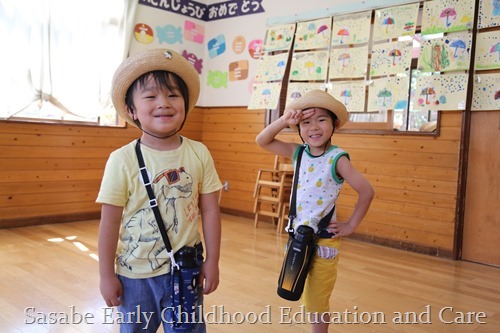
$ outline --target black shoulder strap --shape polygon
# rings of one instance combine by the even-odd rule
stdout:
[[[293,221],[296,217],[296,194],[299,175],[300,166],[303,152],[305,148],[305,145],[301,145],[298,152],[296,162],[294,173],[292,189],[290,204],[289,212],[289,216],[288,232],[293,235],[294,231],[294,230],[292,226],[293,222]]]
[[[147,192],[149,199],[149,204],[152,209],[154,214],[162,237],[165,244],[168,256],[170,257],[172,268],[177,269],[179,268],[174,258],[173,250],[167,234],[161,214],[159,210],[157,200],[154,194],[144,161],[140,147],[140,139],[138,139],[135,148],[136,154],[138,159],[139,169]]]

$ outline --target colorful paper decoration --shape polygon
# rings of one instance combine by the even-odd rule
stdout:
[[[474,80],[472,104],[471,109],[474,111],[497,110],[496,111],[500,110],[500,73],[494,74],[484,74],[476,75]]]
[[[331,44],[333,46],[338,46],[367,43],[369,41],[370,31],[371,10],[363,12],[352,14],[336,16],[333,17]]]
[[[419,4],[416,3],[408,5],[386,8],[375,11],[375,19],[373,29],[373,41],[375,41],[391,39],[403,36],[414,36],[418,15],[418,10]]]
[[[476,40],[475,63],[475,70],[489,70],[496,69],[500,68],[500,40],[498,31],[492,31],[488,32],[482,32],[477,34]]]
[[[331,18],[324,18],[317,20],[297,23],[297,27],[295,37],[294,50],[302,50],[324,48],[328,48],[330,43],[331,31]]]
[[[384,111],[396,109],[405,109],[407,104],[409,87],[410,87],[409,78],[406,76],[395,76],[393,77],[387,77],[376,79],[369,85],[368,111]]]
[[[406,73],[410,70],[413,46],[413,41],[402,41],[400,42],[393,42],[373,45],[372,50],[372,55],[370,67],[370,76],[375,76],[388,75],[402,73]]]
[[[422,75],[418,77],[416,86],[415,95],[413,99],[413,110],[438,110],[442,111],[451,110],[464,110],[466,106],[466,97],[468,82],[468,74],[444,74],[442,75]]]
[[[472,39],[472,34],[467,31],[461,31],[463,32],[451,33],[441,38],[427,39],[423,38],[421,41],[421,50],[418,62],[418,66],[419,70],[427,72],[434,72],[439,71],[441,72],[463,70],[468,70],[470,65],[470,54]]]
[[[253,90],[249,104],[247,109],[275,109],[278,105],[281,88],[281,82],[274,82],[270,83],[257,83],[253,85]]]
[[[329,77],[330,79],[350,77],[351,78],[366,77],[368,62],[368,46],[366,46],[347,48],[337,48],[331,50],[329,68]]]
[[[436,0],[434,1],[425,1],[424,4],[422,16],[422,21],[421,34],[425,35],[449,32],[462,31],[472,29],[474,23],[473,20],[475,11],[474,10],[474,0]]]
[[[289,78],[289,80],[296,81],[294,80],[309,81],[317,81],[319,80],[326,81],[327,77],[328,61],[328,51],[318,51],[316,52],[306,52],[294,53],[292,60]]]

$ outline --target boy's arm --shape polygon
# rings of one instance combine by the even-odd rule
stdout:
[[[204,283],[203,294],[209,294],[217,289],[219,282],[219,263],[220,253],[221,231],[221,221],[218,202],[219,196],[219,191],[206,194],[200,194],[200,203],[202,223],[206,255],[205,261],[201,267],[200,282]]]
[[[337,164],[337,171],[344,179],[358,194],[358,199],[352,214],[347,222],[340,222],[336,221],[332,222],[328,228],[330,232],[335,232],[336,234],[334,238],[345,236],[347,236],[354,232],[365,216],[369,208],[374,195],[374,191],[371,185],[365,177],[354,168],[348,158],[342,155]]]
[[[300,121],[309,117],[314,114],[314,110],[296,111],[292,110],[284,113],[282,116],[266,127],[257,135],[256,142],[259,146],[266,150],[281,156],[292,157],[298,144],[291,142],[284,142],[276,139],[276,136],[289,125],[298,125]]]
[[[98,244],[99,267],[100,279],[100,288],[102,296],[108,306],[116,306],[121,304],[122,286],[119,280],[116,276],[115,267],[116,252],[123,209],[124,208],[103,203],[101,213],[101,219],[99,227]]]

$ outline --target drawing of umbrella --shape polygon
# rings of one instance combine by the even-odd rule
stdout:
[[[401,51],[397,49],[394,49],[389,52],[389,56],[393,58],[392,65],[394,66],[396,65],[395,60],[396,57],[401,57]]]
[[[326,31],[328,30],[328,26],[326,25],[322,25],[318,28],[317,33],[318,34],[323,34],[325,30]]]
[[[465,15],[461,18],[460,22],[465,24],[466,27],[470,28],[472,24],[472,20],[469,16]]]
[[[409,22],[405,23],[404,28],[404,30],[409,31],[410,31],[414,28],[415,24],[412,20],[411,22]]]
[[[307,61],[304,65],[306,69],[307,69],[309,74],[310,74],[311,68],[313,68],[315,66],[314,62],[310,61]]]
[[[392,17],[388,17],[386,18],[382,21],[382,25],[386,25],[386,33],[388,33],[388,29],[390,25],[394,25],[395,24],[395,20]]]
[[[395,110],[406,109],[407,107],[407,101],[405,100],[400,100],[395,104],[394,108]]]
[[[342,97],[344,97],[344,103],[347,107],[349,101],[352,96],[352,94],[350,90],[343,90],[340,95]]]
[[[346,29],[342,29],[338,31],[337,35],[341,36],[340,41],[341,44],[343,44],[343,37],[345,36],[349,36],[349,31]]]
[[[461,40],[456,40],[450,44],[450,46],[455,48],[454,55],[453,57],[456,58],[457,54],[457,50],[460,48],[465,50],[466,46],[465,42]]]
[[[449,18],[452,17],[456,18],[456,12],[454,8],[448,7],[441,12],[440,17],[441,18],[446,18],[446,25],[448,28],[451,24],[451,22],[449,22]]]
[[[490,53],[493,53],[498,52],[499,54],[499,61],[500,59],[500,43],[496,43],[495,46],[494,44],[490,50]]]
[[[338,60],[342,61],[342,67],[345,67],[345,62],[350,59],[350,55],[347,53],[343,53],[339,55]]]
[[[431,95],[435,95],[435,91],[434,88],[430,87],[427,87],[422,89],[420,95],[426,97],[425,102],[426,104],[430,104],[429,97]]]
[[[392,97],[392,92],[388,90],[386,89],[388,88],[384,88],[384,89],[378,92],[377,97],[382,98],[384,108],[386,105],[386,98],[391,97]]]
[[[291,98],[295,100],[296,99],[300,98],[301,96],[300,92],[296,91],[292,93],[290,97]]]

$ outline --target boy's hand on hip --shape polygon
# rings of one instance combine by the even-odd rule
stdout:
[[[336,234],[331,238],[336,238],[343,237],[347,236],[353,233],[355,229],[349,222],[346,222],[332,221],[327,228],[328,231]]]

